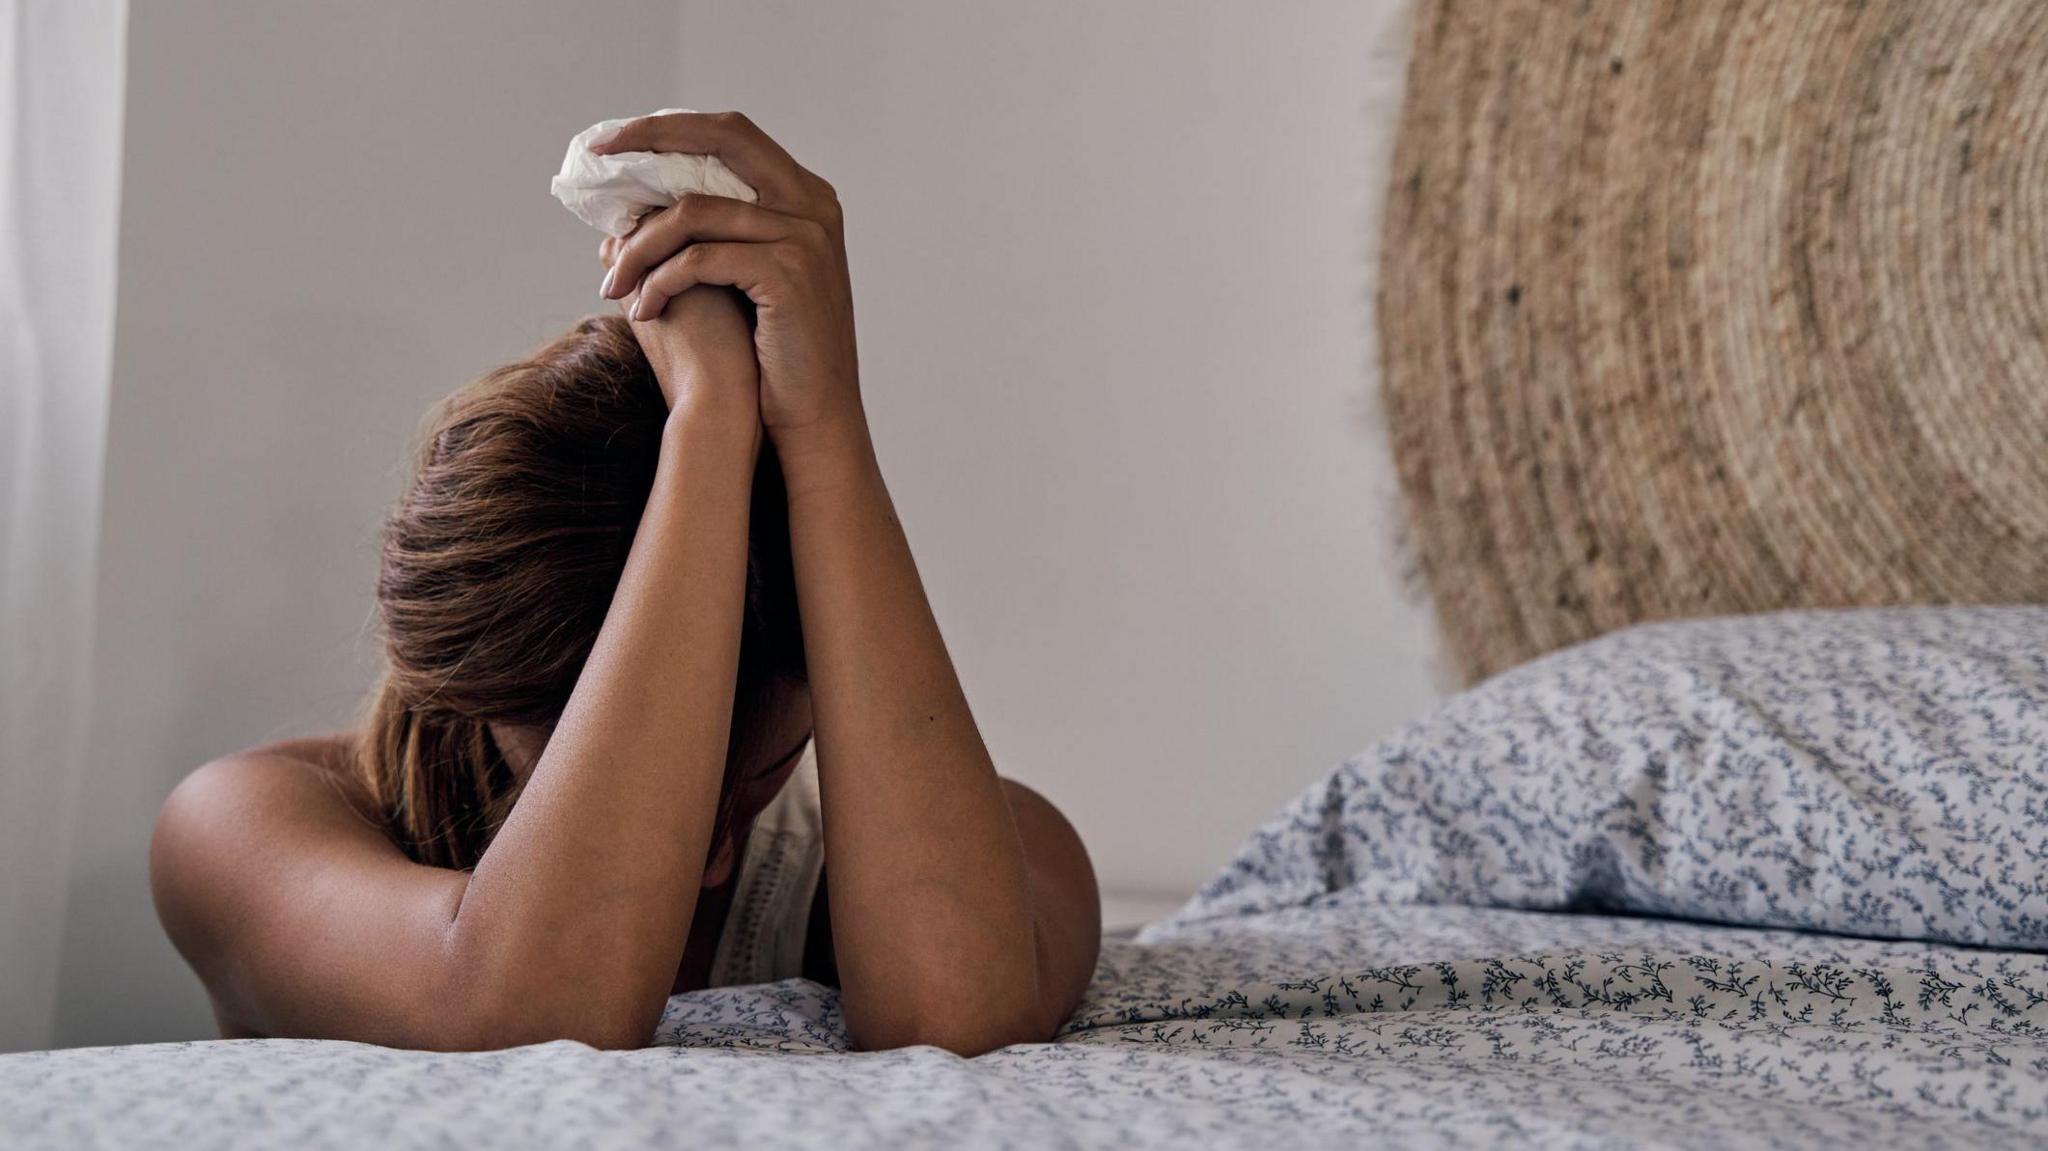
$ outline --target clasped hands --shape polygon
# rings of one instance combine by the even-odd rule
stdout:
[[[639,151],[714,154],[758,191],[758,203],[691,193],[672,206],[643,215],[625,237],[606,237],[599,253],[607,271],[599,295],[619,302],[659,379],[672,413],[708,406],[727,411],[752,404],[761,428],[780,447],[788,437],[866,426],[860,400],[852,302],[838,196],[829,182],[799,165],[782,147],[739,112],[663,114],[633,119],[591,146],[600,155]],[[739,295],[753,303],[751,332]]]

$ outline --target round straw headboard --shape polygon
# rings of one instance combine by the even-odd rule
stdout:
[[[1386,410],[1415,554],[1459,670],[1473,680],[1540,654],[1640,620],[1806,607],[1912,602],[2048,602],[2048,5],[2029,0],[1422,0],[1384,228],[1379,296]]]

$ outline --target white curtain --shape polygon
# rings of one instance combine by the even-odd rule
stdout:
[[[93,598],[112,355],[127,4],[125,0],[0,0],[0,1051],[40,1048],[50,1041],[61,956],[71,825],[90,709]]]

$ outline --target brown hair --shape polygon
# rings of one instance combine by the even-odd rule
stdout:
[[[516,800],[517,782],[486,726],[491,722],[552,727],[569,698],[606,615],[654,479],[667,408],[656,378],[628,324],[619,317],[591,317],[521,362],[499,368],[458,390],[427,413],[409,487],[384,526],[377,596],[388,666],[366,704],[355,768],[386,831],[416,861],[451,868],[473,868]],[[765,446],[755,481],[739,676],[741,691],[764,676],[804,676],[779,465]]]

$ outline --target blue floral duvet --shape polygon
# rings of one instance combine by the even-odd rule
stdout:
[[[427,1054],[321,1041],[211,1042],[37,1053],[0,1058],[0,1147],[138,1146],[1015,1147],[2039,1147],[2048,1143],[2048,608],[1982,608],[1785,615],[1638,627],[1492,679],[1335,769],[1255,834],[1210,885],[1176,915],[1106,949],[1089,995],[1056,1042],[962,1060],[930,1048],[850,1054],[832,992],[801,981],[696,993],[672,999],[655,1048],[611,1054],[564,1042],[489,1054]]]

